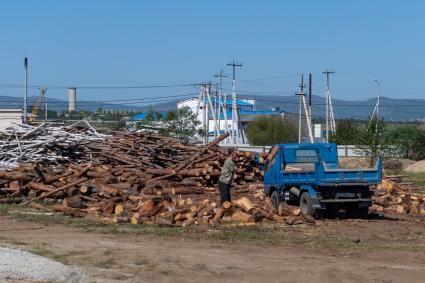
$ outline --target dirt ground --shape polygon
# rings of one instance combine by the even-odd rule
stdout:
[[[425,221],[380,219],[370,220],[328,220],[318,221],[317,225],[241,227],[191,229],[182,231],[171,228],[157,227],[150,230],[133,230],[126,227],[91,229],[90,225],[78,226],[53,223],[31,219],[19,219],[9,216],[0,216],[0,245],[19,248],[52,258],[79,269],[84,275],[83,282],[198,282],[202,280],[206,282],[424,282],[425,272]]]

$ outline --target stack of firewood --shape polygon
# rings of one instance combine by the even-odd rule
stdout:
[[[298,208],[283,206],[276,209],[262,191],[262,165],[266,156],[256,156],[249,152],[239,152],[236,162],[237,166],[234,176],[232,195],[234,201],[220,204],[216,183],[220,174],[220,169],[226,157],[226,151],[216,146],[226,135],[203,147],[183,143],[173,139],[143,134],[119,133],[102,141],[96,141],[85,144],[81,163],[71,160],[67,163],[49,165],[44,162],[23,163],[17,168],[0,171],[0,203],[14,203],[22,205],[30,205],[35,208],[47,211],[56,211],[75,216],[90,216],[105,221],[169,225],[216,224],[222,222],[235,222],[248,224],[266,220],[284,222],[291,224],[302,223],[306,218],[301,216]]]
[[[395,181],[388,179],[384,179],[377,189],[376,196],[373,197],[372,211],[377,212],[407,214],[425,215],[425,195],[416,193],[410,192],[403,187]]]
[[[106,222],[124,222],[169,225],[216,224],[226,222],[235,222],[247,224],[268,220],[293,224],[302,223],[303,219],[298,208],[283,205],[276,209],[272,204],[269,198],[264,195],[262,183],[252,183],[248,185],[237,185],[232,192],[233,201],[220,204],[217,189],[213,187],[206,187],[191,184],[193,177],[188,178],[190,184],[186,185],[185,178],[181,181],[163,179],[153,183],[149,183],[146,178],[151,175],[140,169],[127,165],[95,165],[89,163],[85,164],[51,167],[44,167],[39,164],[21,165],[17,170],[0,172],[0,178],[4,181],[0,190],[0,203],[13,203],[32,206],[43,211],[55,211],[78,217],[83,216],[89,216]]]

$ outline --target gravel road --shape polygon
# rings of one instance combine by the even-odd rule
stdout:
[[[25,280],[41,282],[64,282],[68,283],[80,282],[80,276],[77,272],[61,263],[24,251],[7,248],[0,248],[0,280]]]

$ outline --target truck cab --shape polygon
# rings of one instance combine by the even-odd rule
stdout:
[[[368,213],[368,208],[372,204],[370,186],[380,184],[382,177],[382,166],[379,157],[375,162],[375,166],[371,168],[347,169],[339,168],[338,159],[337,145],[333,143],[315,143],[311,144],[284,144],[274,145],[271,150],[266,165],[264,176],[264,186],[265,194],[271,197],[274,204],[278,206],[280,202],[299,204],[303,214],[318,217],[327,211],[332,212],[342,209],[357,217],[365,217]]]

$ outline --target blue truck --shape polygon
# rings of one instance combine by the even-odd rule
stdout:
[[[374,168],[350,169],[339,169],[337,145],[333,143],[315,143],[311,144],[283,144],[275,145],[271,148],[264,173],[264,186],[265,194],[271,197],[273,204],[277,207],[281,201],[290,204],[299,204],[302,213],[316,217],[322,217],[326,211],[332,214],[341,209],[354,217],[364,217],[368,216],[368,210],[372,203],[371,198],[371,186],[381,184],[382,174],[382,168],[381,159],[376,159]]]

